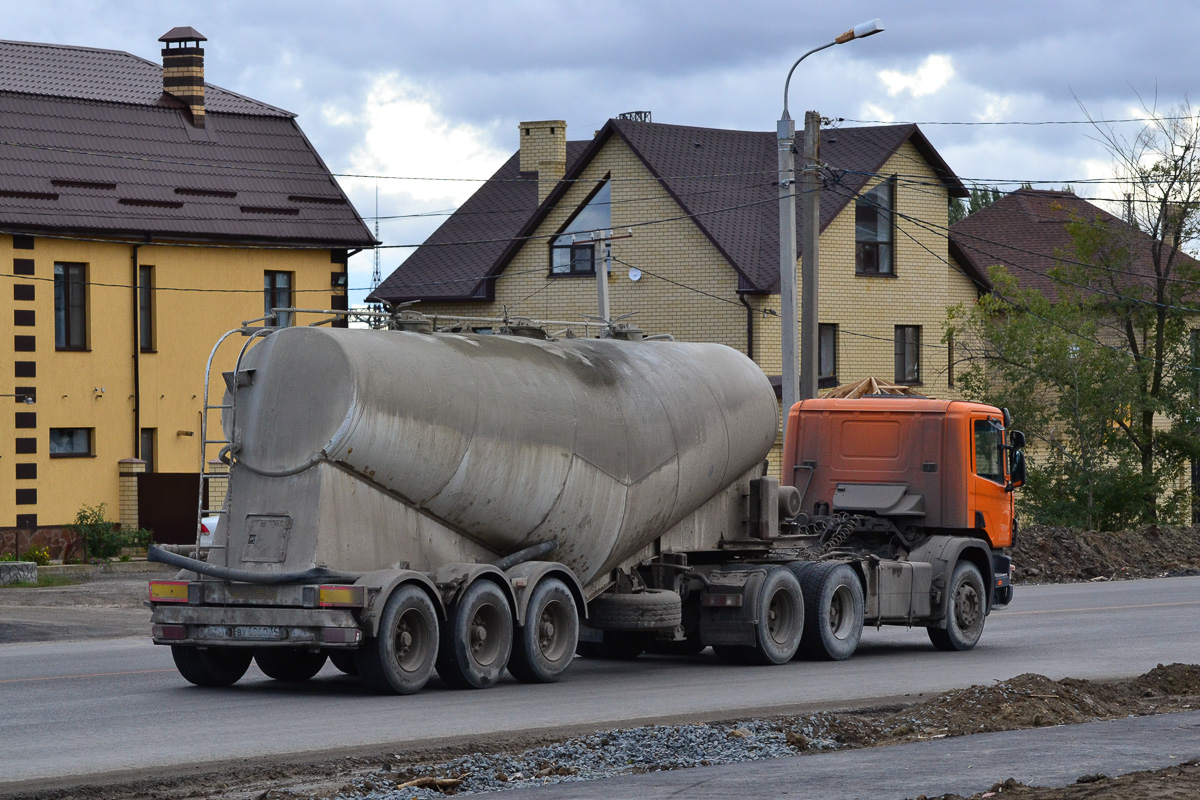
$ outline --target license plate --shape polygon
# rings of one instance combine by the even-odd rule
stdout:
[[[261,640],[279,640],[285,638],[285,629],[278,626],[237,626],[233,628],[233,639]]]

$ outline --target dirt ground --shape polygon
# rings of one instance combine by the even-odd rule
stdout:
[[[1048,526],[1031,526],[1021,530],[1011,553],[1018,583],[1045,583],[1163,577],[1200,574],[1200,526],[1154,526],[1118,532],[1098,532]]]

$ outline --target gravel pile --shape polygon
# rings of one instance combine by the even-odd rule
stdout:
[[[840,744],[822,735],[817,724],[781,725],[778,721],[757,720],[740,722],[673,726],[652,726],[600,732],[515,754],[471,754],[446,762],[396,771],[390,768],[356,779],[336,796],[341,800],[431,800],[451,794],[462,795],[573,781],[593,780],[621,775],[792,756],[802,742],[805,750],[836,749]]]
[[[1066,678],[1057,682],[1032,672],[990,685],[978,685],[940,695],[903,708],[690,725],[641,727],[599,732],[516,753],[474,753],[445,761],[411,766],[397,762],[356,774],[335,796],[340,800],[425,800],[574,781],[585,781],[630,774],[784,757],[829,750],[891,744],[983,732],[1076,723],[1139,714],[1189,709],[1200,705],[1200,665],[1173,664],[1159,667],[1134,679],[1104,683]]]

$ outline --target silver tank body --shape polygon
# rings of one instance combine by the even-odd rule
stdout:
[[[750,359],[724,345],[579,339],[544,341],[516,337],[294,327],[274,333],[248,352],[242,368],[254,370],[250,385],[237,389],[234,412],[225,411],[226,434],[236,446],[225,529],[229,565],[281,571],[321,564],[337,569],[369,570],[404,562],[417,569],[432,569],[445,560],[488,560],[549,539],[560,543],[552,557],[570,566],[585,584],[640,551],[762,461],[776,438],[777,407],[770,381]],[[263,542],[281,526],[261,519],[286,519],[283,547]]]

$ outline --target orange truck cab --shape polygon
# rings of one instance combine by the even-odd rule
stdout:
[[[991,567],[994,604],[1001,605],[1011,599],[1010,559],[998,551],[1011,547],[1017,534],[1013,490],[1024,482],[1023,434],[1008,430],[1008,412],[989,405],[967,401],[884,395],[849,399],[816,399],[799,402],[790,411],[784,448],[781,484],[794,486],[801,494],[799,523],[844,514],[893,529],[902,541],[915,541],[916,537],[949,536],[981,539],[992,553]]]

